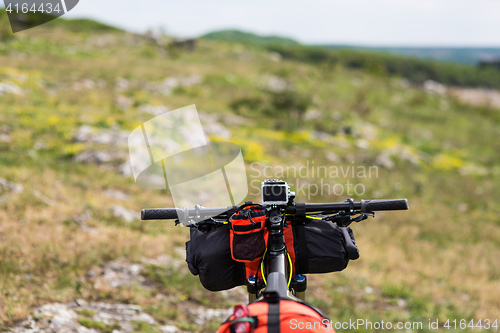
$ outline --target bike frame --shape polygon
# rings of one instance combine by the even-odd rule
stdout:
[[[276,294],[281,298],[289,297],[290,296],[287,277],[290,273],[287,264],[286,244],[283,230],[286,222],[286,206],[271,206],[268,214],[269,218],[269,238],[265,260],[261,265],[267,265],[267,273],[264,277],[266,282],[265,288],[261,294]],[[255,290],[255,293],[251,292],[249,287],[249,302],[255,301],[259,295],[259,290]],[[301,298],[303,299],[305,294],[302,291]]]
[[[278,207],[272,207],[269,213],[269,223],[270,234],[268,246],[268,272],[267,283],[265,291],[268,292],[276,291],[281,296],[285,297],[288,292],[287,280],[286,249],[286,245],[283,231],[286,217],[285,214],[285,209]]]

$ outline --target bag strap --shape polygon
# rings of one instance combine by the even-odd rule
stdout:
[[[268,303],[268,333],[280,333],[280,303],[279,301],[277,302],[272,302]]]
[[[296,274],[302,273],[304,274],[309,272],[308,261],[308,252],[306,240],[305,230],[305,226],[302,224],[294,224],[292,230],[293,230],[294,244],[296,244],[297,248],[295,252],[295,264]]]
[[[266,215],[265,208],[265,207],[259,204],[254,204],[251,202],[246,202],[246,203],[242,205],[233,213],[229,219],[230,220],[236,219],[234,220],[236,220],[244,218],[245,219],[249,219],[254,223],[252,219],[252,214],[254,218],[255,217],[262,216]],[[260,210],[263,214],[256,214],[253,210],[252,212],[252,208],[256,209],[256,211]]]
[[[254,224],[242,225],[235,225],[231,224],[231,229],[235,232],[247,232],[258,229],[261,229],[261,225],[260,224],[252,223]]]
[[[245,203],[238,207],[237,212],[242,210],[243,209],[250,207],[254,207],[262,209],[264,209],[264,206],[248,201],[250,202],[245,202]]]
[[[305,203],[295,203],[295,216],[294,223],[299,224],[304,224],[306,220],[306,214]]]
[[[355,260],[359,258],[359,250],[354,240],[354,235],[353,237],[352,229],[349,227],[340,227],[341,231],[342,230],[345,241],[347,254],[348,254],[348,258],[351,260]]]
[[[264,295],[262,296],[255,301],[253,303],[264,302],[269,304],[273,304],[277,302],[279,303],[282,301],[292,301],[299,304],[306,306],[315,312],[321,317],[325,319],[328,319],[320,310],[308,303],[294,296],[290,293],[288,293],[287,297],[284,297],[274,296],[277,297],[270,300],[266,300]]]

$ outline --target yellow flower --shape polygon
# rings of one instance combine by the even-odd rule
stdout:
[[[449,170],[461,168],[463,165],[464,167],[465,162],[459,158],[445,153],[441,153],[434,158],[432,162],[432,166],[437,169],[444,170]]]
[[[48,118],[48,124],[52,126],[55,125],[57,125],[59,123],[60,119],[57,115],[53,115]]]

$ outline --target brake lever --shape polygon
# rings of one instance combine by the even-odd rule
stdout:
[[[350,225],[352,221],[352,220],[351,216],[348,213],[342,212],[337,213],[337,214],[329,216],[323,219],[326,220],[331,221],[336,223],[339,227],[346,227]]]
[[[367,219],[369,216],[374,217],[376,217],[375,216],[374,212],[363,212],[355,218],[351,218],[351,221],[354,222],[360,222]]]
[[[352,211],[348,213],[344,212],[340,212],[334,215],[330,216],[324,219],[337,223],[336,224],[340,227],[345,227],[349,226],[352,222],[358,222],[362,221],[366,219],[370,216],[373,217],[375,216],[374,212],[362,212],[364,213]],[[352,219],[352,215],[356,214],[361,214],[356,217]]]

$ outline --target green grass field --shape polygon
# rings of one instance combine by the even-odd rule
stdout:
[[[86,124],[100,131],[129,131],[155,115],[143,111],[163,105],[171,110],[195,103],[207,123],[214,120],[229,132],[231,141],[242,147],[249,178],[254,180],[265,167],[317,165],[340,167],[377,167],[377,173],[369,177],[347,175],[330,179],[319,175],[285,179],[292,184],[362,184],[364,191],[353,199],[409,198],[410,211],[381,214],[353,227],[362,256],[342,272],[309,277],[308,300],[335,321],[362,318],[373,321],[419,321],[457,319],[500,319],[500,223],[499,190],[500,166],[500,109],[466,106],[447,94],[433,93],[397,77],[346,68],[342,64],[314,63],[279,58],[262,48],[201,39],[194,52],[164,49],[121,31],[82,32],[56,27],[40,27],[0,42],[0,178],[23,186],[21,191],[4,184],[0,186],[0,327],[7,328],[30,314],[36,306],[52,302],[68,302],[76,298],[138,304],[161,323],[171,323],[188,331],[209,331],[218,326],[216,321],[197,326],[189,322],[183,309],[196,305],[222,309],[231,304],[221,295],[205,291],[185,267],[163,271],[151,266],[146,275],[155,281],[154,289],[97,287],[85,276],[88,271],[120,256],[135,262],[165,254],[184,260],[177,254],[189,236],[188,230],[163,222],[127,222],[113,215],[111,207],[117,204],[138,212],[145,207],[167,207],[173,203],[165,192],[140,189],[131,178],[117,171],[127,158],[126,145],[74,141],[78,128]],[[86,151],[101,151],[117,153],[111,161],[100,164],[75,162],[75,157]],[[344,201],[348,194],[306,196],[302,192],[296,201]],[[193,84],[180,84],[166,92],[160,84],[167,78],[197,78]],[[90,211],[86,225],[99,231],[87,232],[74,218]],[[118,190],[128,195],[123,201],[105,194],[107,190]],[[214,142],[226,139],[216,130],[209,135]]]

